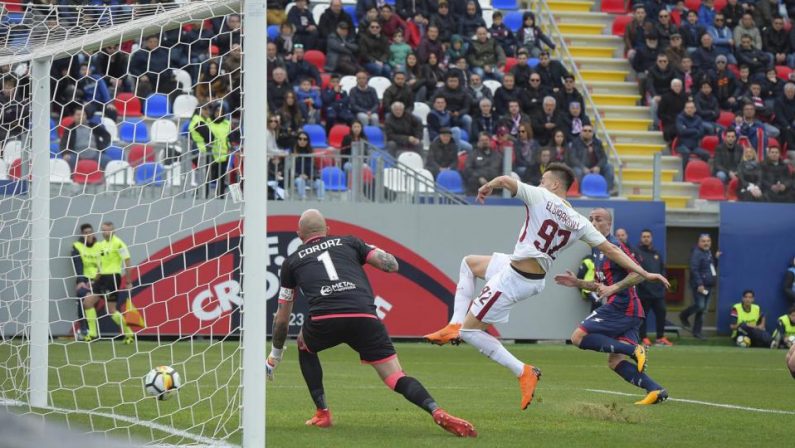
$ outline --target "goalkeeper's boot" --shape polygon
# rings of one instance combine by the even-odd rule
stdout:
[[[82,341],[85,342],[91,342],[98,339],[98,337],[97,335],[93,335],[89,333],[88,333],[83,337]]]
[[[135,340],[134,336],[126,336],[124,339],[124,344],[129,345],[133,344],[135,341]]]
[[[643,344],[638,344],[635,348],[634,353],[631,355],[632,359],[636,361],[637,365],[638,372],[643,373],[646,369],[646,359],[647,355],[646,353],[646,349]]]
[[[310,419],[305,422],[306,425],[311,426],[315,426],[323,428],[327,428],[332,426],[332,419],[331,414],[329,409],[317,409],[315,415]]]
[[[437,408],[432,414],[435,423],[447,431],[459,437],[477,437],[477,432],[472,424],[464,420],[451,415],[441,408]]]
[[[635,402],[636,405],[651,405],[660,403],[668,399],[668,394],[665,388],[649,392],[642,400]]]
[[[460,323],[449,323],[443,328],[433,333],[425,335],[424,338],[430,343],[442,346],[448,343],[452,343],[457,346],[460,341],[460,330],[462,326]]]
[[[522,397],[520,410],[525,410],[531,403],[534,397],[534,392],[541,375],[541,370],[530,365],[525,365],[523,372],[518,378]]]

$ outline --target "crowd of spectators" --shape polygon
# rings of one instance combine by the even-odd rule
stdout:
[[[786,151],[795,160],[795,73],[795,32],[786,18],[789,3],[772,0],[744,1],[730,0],[718,11],[713,0],[703,0],[697,10],[686,10],[681,1],[674,6],[658,0],[633,1],[633,16],[624,33],[625,52],[637,76],[644,103],[650,106],[653,121],[660,129],[673,154],[681,154],[683,171],[693,157],[712,162],[713,174],[727,184],[735,182],[740,200],[793,202],[791,167]],[[719,143],[713,156],[705,147],[704,136],[716,135]]]
[[[396,156],[408,150],[423,155],[425,167],[435,175],[444,170],[460,170],[468,194],[473,194],[481,184],[502,171],[502,155],[509,146],[513,151],[513,169],[524,181],[537,183],[548,162],[565,161],[575,167],[577,174],[600,173],[613,187],[613,171],[604,148],[594,132],[573,76],[548,52],[556,47],[537,25],[533,12],[524,13],[521,29],[515,33],[504,25],[502,12],[495,10],[490,28],[482,19],[480,4],[475,0],[398,0],[393,6],[372,0],[358,0],[350,14],[339,0],[331,0],[317,23],[307,0],[297,0],[287,14],[280,13],[287,1],[271,0],[269,4],[269,25],[279,25],[279,35],[268,42],[268,104],[272,116],[281,116],[278,137],[271,140],[279,150],[292,150],[304,124],[322,124],[329,130],[336,124],[378,126],[384,131],[387,151]],[[325,53],[322,80],[316,67],[307,66],[303,58],[309,49]],[[296,112],[290,103],[290,92],[299,92],[307,79],[318,94],[301,98]],[[380,99],[369,82],[372,77],[386,77],[391,83]],[[355,76],[356,85],[346,91],[339,80],[346,76]],[[413,113],[415,103],[424,103],[431,110],[426,115]],[[430,140],[423,143],[423,124]],[[486,86],[495,81],[497,88]],[[342,147],[343,155],[351,149]]]

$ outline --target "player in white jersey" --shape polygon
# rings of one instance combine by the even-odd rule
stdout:
[[[516,304],[540,293],[544,287],[544,278],[558,252],[580,240],[599,249],[609,258],[628,270],[639,274],[648,281],[660,281],[668,286],[668,281],[661,275],[648,273],[617,247],[608,241],[586,218],[575,211],[564,198],[574,179],[574,172],[567,165],[552,163],[543,174],[540,187],[534,187],[520,182],[508,176],[499,176],[479,188],[477,200],[481,202],[496,188],[503,188],[525,203],[526,214],[512,255],[495,253],[490,256],[470,255],[462,260],[452,319],[443,329],[425,336],[430,342],[440,345],[460,339],[475,347],[492,360],[508,368],[518,377],[522,396],[521,409],[525,409],[531,403],[536,385],[541,374],[540,370],[517,359],[495,338],[484,331],[493,324],[508,321],[511,308]],[[475,298],[475,277],[484,278],[487,284]]]

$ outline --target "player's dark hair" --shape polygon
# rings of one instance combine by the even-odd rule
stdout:
[[[550,171],[558,177],[564,184],[566,192],[570,188],[573,183],[575,179],[575,175],[572,169],[568,166],[562,163],[554,162],[547,167],[546,171]]]
[[[742,295],[745,296],[745,295],[750,293],[752,296],[756,296],[755,295],[754,291],[750,289],[747,289],[743,291]]]
[[[791,306],[788,312],[788,314],[790,314],[795,313],[795,305],[794,305],[792,306]]]
[[[92,229],[93,231],[93,227],[92,225],[88,223],[85,223],[80,225],[80,231],[81,233],[85,231],[87,229]]]
[[[650,229],[646,228],[645,228],[641,230],[641,234],[644,233],[649,232],[647,233],[653,234],[653,233]]]

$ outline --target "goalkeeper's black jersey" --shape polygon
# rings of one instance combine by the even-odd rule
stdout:
[[[349,313],[359,313],[376,314],[376,310],[371,286],[362,266],[374,249],[355,236],[327,236],[314,238],[299,246],[295,252],[291,254],[283,264],[281,270],[281,284],[282,288],[295,289],[296,296],[303,295],[309,303],[309,316]]]

